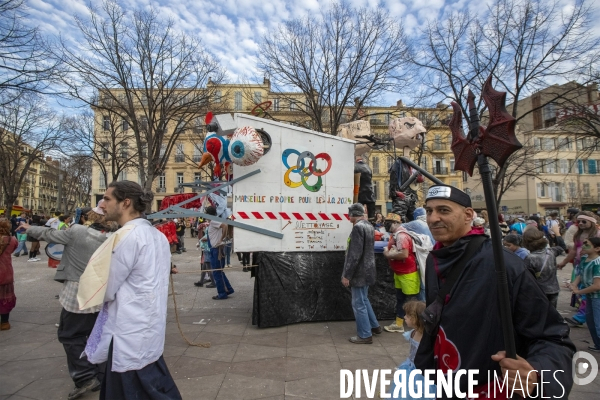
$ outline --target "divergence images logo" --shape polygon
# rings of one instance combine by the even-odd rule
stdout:
[[[331,169],[332,163],[331,157],[326,153],[320,153],[316,155],[308,151],[300,152],[294,149],[285,149],[282,154],[282,163],[288,169],[284,175],[284,181],[285,185],[291,188],[297,188],[302,186],[311,192],[318,192],[322,186],[322,177]],[[327,163],[327,167],[323,170],[317,168],[317,159],[323,160]],[[296,155],[297,159],[296,164],[291,166],[289,164],[290,155]],[[307,181],[313,176],[317,177],[316,181],[313,185]],[[293,181],[290,174],[298,175],[299,180]],[[307,159],[310,160],[307,166]],[[310,182],[314,182],[313,178]]]
[[[583,351],[579,351],[574,354],[572,361],[572,371],[573,375],[574,383],[578,385],[586,385],[590,383],[595,379],[598,374],[598,363],[594,357],[590,354]],[[585,377],[580,377],[585,374],[589,370],[589,374]],[[577,361],[583,358],[583,361],[578,363]]]

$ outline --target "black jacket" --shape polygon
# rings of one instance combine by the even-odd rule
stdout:
[[[372,177],[372,171],[366,163],[362,162],[355,162],[354,173],[361,173],[358,197],[358,202],[363,204],[375,202],[373,190]]]
[[[425,333],[415,359],[415,366],[422,369],[433,368],[445,370],[452,369],[478,369],[480,373],[478,380],[480,385],[487,383],[488,371],[494,371],[501,377],[499,364],[491,359],[491,355],[505,349],[498,305],[497,283],[491,239],[487,239],[467,265],[446,300],[435,344],[432,337]],[[537,370],[565,371],[555,375],[566,391],[563,398],[567,398],[572,385],[571,363],[575,348],[569,337],[569,327],[541,290],[531,272],[526,269],[522,260],[511,252],[505,249],[504,254],[515,335],[517,354],[525,359]],[[471,236],[466,236],[452,246],[431,251],[426,265],[426,297],[428,306],[435,300],[441,280],[462,254]],[[552,373],[545,373],[543,390],[544,396],[560,398],[564,390],[552,376]],[[465,378],[460,384],[466,390],[467,382]]]

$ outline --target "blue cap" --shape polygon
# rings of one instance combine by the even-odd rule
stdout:
[[[413,218],[416,219],[420,216],[422,216],[426,215],[426,212],[424,208],[423,207],[419,207],[418,209],[417,207],[413,213]]]

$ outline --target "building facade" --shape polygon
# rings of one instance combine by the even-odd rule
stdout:
[[[410,157],[447,184],[462,188],[464,174],[454,172],[454,159],[450,148],[451,136],[447,123],[451,117],[451,111],[445,104],[434,108],[413,108],[405,107],[400,100],[396,105],[388,107],[363,107],[358,111],[358,118],[370,120],[372,133],[383,138],[389,137],[388,126],[391,119],[401,117],[415,117],[421,120],[428,131],[425,138],[423,151],[417,149],[411,153]],[[209,109],[215,113],[250,113],[258,109],[260,115],[279,121],[312,128],[309,118],[300,108],[304,102],[302,93],[284,93],[272,91],[270,81],[266,78],[262,84],[216,84],[209,82],[213,95]],[[209,180],[211,170],[197,168],[202,156],[203,141],[206,134],[204,120],[206,112],[199,111],[194,123],[182,132],[170,155],[163,172],[154,181],[151,187],[156,196],[152,207],[153,211],[160,209],[160,205],[165,196],[181,193],[194,192],[192,188],[179,186],[185,183],[192,183],[196,180]],[[395,154],[402,155],[402,149],[394,152],[393,145],[383,149],[375,150],[365,157],[372,170],[377,209],[384,213],[392,207],[389,198],[389,168],[393,162]],[[106,151],[101,158],[110,178],[110,165],[116,165],[111,158],[114,154],[121,160],[129,159],[137,147],[133,138],[122,141],[114,152]],[[100,110],[95,109],[95,134],[99,143],[109,142],[112,128],[110,118]],[[107,186],[107,180],[97,162],[92,167],[92,204],[96,204],[101,198]],[[141,182],[138,168],[133,163],[118,174],[118,180],[131,180]],[[131,125],[126,121],[117,121],[121,137],[127,136]],[[342,116],[342,123],[349,121],[356,109],[349,107],[347,112]],[[421,199],[429,186],[429,181],[416,187]],[[256,107],[266,102],[271,104]],[[265,112],[259,111],[268,107]]]
[[[562,215],[566,215],[566,208],[573,207],[588,209],[597,209],[600,202],[600,180],[598,175],[600,167],[600,145],[598,139],[585,134],[577,125],[561,123],[561,116],[571,104],[596,105],[600,101],[597,85],[582,86],[571,82],[564,85],[553,85],[519,102],[519,114],[524,116],[517,125],[517,136],[524,147],[523,156],[517,159],[520,168],[527,171],[504,193],[498,206],[501,213],[512,216],[538,213],[545,216],[556,210]],[[480,178],[476,167],[473,177],[469,177],[464,188],[470,196],[476,209],[482,209],[486,207]]]

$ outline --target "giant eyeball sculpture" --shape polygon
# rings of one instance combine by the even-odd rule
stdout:
[[[235,130],[229,141],[229,154],[231,161],[237,165],[244,166],[248,166],[257,162],[264,153],[263,141],[260,134],[252,127],[246,126]]]

